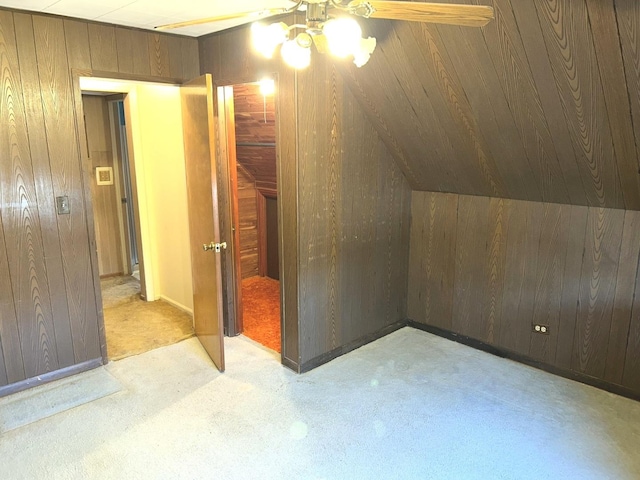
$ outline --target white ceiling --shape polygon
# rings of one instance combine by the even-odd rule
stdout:
[[[249,11],[259,11],[268,8],[277,8],[294,6],[294,2],[283,0],[236,0],[232,1],[220,0],[56,0],[0,0],[0,6],[48,13],[146,29],[151,29],[160,25],[213,16]],[[166,32],[197,37],[203,35],[253,21],[250,16],[240,19],[212,23],[172,30]]]

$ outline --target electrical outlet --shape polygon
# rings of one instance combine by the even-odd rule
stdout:
[[[548,325],[538,324],[533,324],[532,327],[533,332],[536,333],[547,335],[549,334],[549,327]]]

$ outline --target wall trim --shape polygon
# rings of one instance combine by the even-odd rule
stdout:
[[[92,360],[87,361],[40,375],[35,377],[24,380],[4,386],[0,387],[0,397],[2,397],[16,393],[57,380],[88,371],[99,367],[104,364],[102,358],[97,358]]]
[[[298,363],[282,355],[281,358],[281,364],[286,367],[290,369],[296,373],[301,373],[301,371]]]
[[[575,381],[628,398],[633,400],[640,401],[640,393],[623,386],[615,384],[584,374],[553,366],[503,348],[492,346],[482,341],[433,326],[420,323],[412,320],[408,320],[407,325],[416,329],[424,331],[485,352],[497,356],[518,362],[547,372],[567,379]]]
[[[387,326],[386,326],[379,330],[361,337],[342,346],[336,348],[328,352],[313,358],[310,360],[301,364],[299,368],[299,373],[305,373],[334,359],[381,338],[408,325],[406,320],[402,320]]]
[[[193,309],[190,308],[163,295],[159,295],[159,299],[164,301],[168,303],[193,317]]]

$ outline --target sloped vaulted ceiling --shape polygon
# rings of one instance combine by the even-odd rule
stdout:
[[[494,7],[496,19],[483,29],[401,22],[368,21],[364,27],[378,39],[378,48],[365,67],[341,66],[344,77],[368,113],[414,189],[615,208],[640,209],[639,155],[640,135],[640,1],[625,0],[475,0]]]

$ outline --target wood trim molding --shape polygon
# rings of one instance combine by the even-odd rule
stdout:
[[[299,373],[305,373],[338,357],[352,351],[387,335],[408,325],[406,319],[389,325],[377,331],[363,336],[345,345],[336,348],[326,353],[316,357],[300,365]]]
[[[267,275],[267,229],[266,206],[266,197],[260,189],[256,189],[257,222],[258,256],[258,274],[261,278]]]
[[[489,345],[481,341],[436,327],[416,322],[412,320],[407,320],[407,326],[430,333],[497,356],[515,361],[547,372],[562,377],[572,380],[634,400],[640,401],[640,393],[619,385],[614,384],[583,374],[578,373],[541,362],[520,354],[501,348]]]
[[[225,118],[224,119],[226,130],[226,138],[222,141],[226,141],[226,148],[230,189],[229,194],[231,205],[231,221],[233,236],[233,251],[234,273],[232,280],[232,287],[227,291],[232,290],[234,299],[234,304],[236,309],[234,325],[229,325],[229,335],[237,335],[243,331],[242,275],[241,264],[240,224],[238,194],[238,178],[237,171],[238,167],[235,141],[235,107],[233,97],[233,87],[225,86],[224,91],[223,106]]]
[[[277,189],[273,188],[260,187],[256,185],[257,220],[258,240],[258,274],[262,277],[267,276],[268,265],[267,258],[267,227],[266,198],[278,198]]]
[[[57,380],[88,371],[99,367],[106,363],[100,358],[98,358],[57,370],[18,382],[7,385],[0,388],[0,398],[9,395]]]

